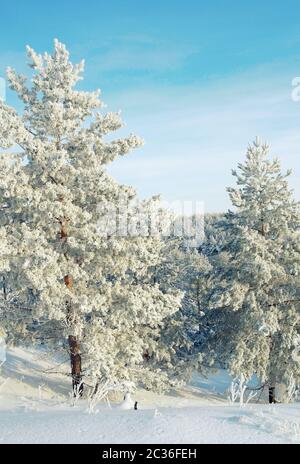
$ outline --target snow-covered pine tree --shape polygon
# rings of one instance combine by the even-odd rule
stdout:
[[[234,210],[227,213],[219,225],[223,228],[226,238],[221,251],[214,260],[213,271],[208,275],[203,294],[203,308],[206,314],[203,320],[203,332],[207,333],[202,343],[211,363],[213,357],[222,365],[228,368],[234,377],[242,375],[249,380],[253,374],[257,375],[261,382],[269,386],[270,402],[275,402],[275,388],[278,383],[288,384],[292,376],[296,383],[300,383],[300,276],[300,224],[299,205],[293,199],[292,193],[288,186],[287,178],[290,172],[282,176],[279,161],[269,159],[269,147],[263,144],[257,139],[248,149],[246,162],[239,165],[237,170],[232,173],[237,179],[237,188],[228,188]]]
[[[149,285],[149,272],[157,263],[160,253],[160,236],[125,235],[123,225],[114,220],[124,208],[126,219],[134,215],[136,194],[133,189],[119,184],[107,174],[106,166],[115,159],[142,145],[141,139],[132,135],[122,139],[105,138],[123,125],[119,114],[100,112],[102,105],[98,92],[77,91],[76,85],[80,78],[85,64],[73,65],[65,46],[56,40],[54,54],[38,55],[31,47],[27,48],[32,74],[31,82],[11,69],[7,70],[9,85],[22,101],[24,110],[22,114],[0,101],[0,146],[6,149],[17,146],[19,150],[11,156],[2,155],[0,179],[1,233],[13,251],[1,248],[1,272],[5,279],[6,294],[12,296],[13,309],[8,305],[3,321],[11,320],[11,315],[18,307],[19,331],[16,324],[7,330],[15,333],[15,342],[28,339],[61,349],[67,349],[70,355],[73,389],[81,390],[83,375],[92,379],[96,383],[102,381],[116,384],[142,381],[154,384],[167,382],[168,373],[161,374],[159,366],[143,370],[145,352],[154,344],[156,351],[160,349],[159,335],[164,319],[177,311],[181,298],[180,292],[161,291],[158,285]],[[150,209],[151,200],[143,207]]]
[[[184,294],[180,309],[176,314],[170,317],[164,331],[162,339],[172,350],[167,352],[168,356],[167,362],[173,362],[177,378],[179,378],[183,381],[189,379],[195,370],[201,370],[201,356],[195,346],[194,342],[199,330],[199,324],[202,316],[201,307],[201,293],[203,276],[208,272],[209,266],[207,258],[199,253],[198,249],[189,246],[186,237],[176,236],[169,235],[165,240],[164,245],[161,250],[161,259],[153,273],[154,280],[165,290],[172,288],[179,290]]]

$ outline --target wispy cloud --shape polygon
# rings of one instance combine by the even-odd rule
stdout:
[[[271,144],[272,154],[280,158],[284,168],[292,168],[294,172],[290,184],[295,188],[296,196],[300,199],[300,104],[291,101],[292,79],[300,73],[300,62],[297,57],[264,65],[226,76],[207,76],[203,78],[204,73],[192,82],[180,85],[171,79],[172,69],[184,67],[193,53],[200,51],[187,43],[180,46],[157,40],[147,35],[128,35],[115,38],[102,43],[100,48],[90,47],[87,63],[87,76],[97,76],[100,72],[109,79],[121,73],[131,73],[134,78],[140,71],[150,75],[149,79],[140,79],[137,86],[125,85],[104,89],[104,99],[110,111],[122,109],[127,126],[122,133],[132,131],[145,138],[146,144],[143,149],[114,163],[109,170],[122,182],[135,186],[143,197],[161,193],[166,200],[195,200],[204,201],[208,211],[221,211],[229,206],[225,187],[232,183],[231,168],[244,159],[244,154],[248,144],[257,134]],[[4,72],[7,65],[12,65],[22,72],[26,72],[25,53],[6,52],[0,55],[0,77]],[[74,52],[76,56],[85,56],[84,44]],[[153,78],[157,72],[162,74],[168,71],[166,80]]]
[[[91,73],[96,71],[102,73],[108,73],[116,71],[128,72],[135,71],[157,72],[161,73],[182,67],[188,59],[197,51],[197,47],[188,43],[175,43],[164,40],[159,40],[147,35],[132,35],[119,36],[101,43],[101,47],[89,46],[88,51],[89,58],[88,61],[88,69]]]
[[[258,135],[271,144],[271,154],[280,158],[284,169],[291,167],[294,171],[290,184],[295,188],[296,196],[300,199],[300,103],[293,102],[291,96],[292,89],[291,82],[295,72],[294,63],[274,63],[201,85],[185,86],[172,86],[121,93],[112,97],[112,106],[116,108],[123,107],[128,129],[132,129],[147,139],[143,150],[119,161],[110,170],[118,179],[136,186],[141,194],[146,195],[162,193],[165,198],[171,201],[177,199],[187,200],[191,199],[204,201],[208,210],[217,211],[227,208],[229,204],[225,188],[232,183],[231,168],[244,159],[244,155],[248,144]]]

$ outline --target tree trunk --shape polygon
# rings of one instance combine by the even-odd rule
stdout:
[[[80,343],[76,337],[72,335],[69,335],[68,340],[70,355],[70,359],[72,379],[72,384],[74,396],[81,395],[82,397],[83,391],[82,375],[81,368],[81,364]],[[74,314],[71,302],[67,302],[68,309],[67,314],[67,318],[69,323],[74,322]],[[71,290],[73,289],[73,278],[69,275],[64,276],[64,281],[67,288]]]
[[[275,387],[273,386],[269,386],[269,404],[275,404],[276,402],[275,391]],[[261,219],[261,234],[264,238],[266,235],[266,229],[265,224],[263,216]],[[270,337],[270,356],[272,352],[272,337]]]
[[[81,368],[80,344],[77,339],[73,336],[69,336],[68,338],[70,353],[71,370],[72,376],[72,384],[74,396],[82,396],[83,392],[83,388]]]
[[[82,374],[81,369],[81,364],[80,343],[75,336],[69,334],[68,340],[70,355],[70,359],[72,379],[72,384],[74,396],[82,396],[83,392]],[[65,220],[61,222],[61,227],[60,236],[61,240],[66,241],[68,237],[67,221]],[[70,324],[74,323],[75,316],[72,307],[71,301],[67,303],[67,319]],[[69,290],[73,290],[73,277],[67,274],[64,278],[64,282],[66,286]]]
[[[73,392],[74,396],[82,396],[83,392],[82,371],[81,360],[80,347],[80,343],[77,338],[77,337],[73,335],[68,335],[68,341],[70,356],[70,360]],[[65,217],[60,220],[60,239],[63,244],[67,242],[68,238],[68,218]],[[71,326],[75,321],[75,316],[71,301],[66,301],[67,309],[67,321]],[[64,282],[67,288],[72,291],[73,289],[73,279],[71,275],[64,275]],[[57,150],[60,150],[60,145],[61,139],[60,134],[57,134],[57,142],[56,144]],[[63,202],[65,198],[62,196],[58,198],[58,201]],[[52,177],[52,179],[56,184],[56,182]],[[67,258],[66,252],[65,257]]]
[[[275,391],[275,387],[269,387],[269,404],[275,404],[276,402]]]

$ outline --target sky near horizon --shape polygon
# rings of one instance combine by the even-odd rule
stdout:
[[[296,199],[300,200],[300,103],[292,100],[292,80],[300,74],[300,2],[293,0],[283,2],[222,0],[202,1],[154,0],[150,2],[142,0],[81,1],[53,0],[46,2],[16,1],[1,3],[0,77],[5,77],[5,69],[9,65],[26,74],[25,47],[27,43],[39,52],[52,51],[54,37],[67,44],[73,62],[86,59],[85,78],[79,87],[89,90],[100,88],[108,110],[121,110],[126,126],[121,133],[133,132],[145,139],[145,147],[112,164],[110,171],[119,181],[134,186],[143,198],[160,193],[165,201],[203,201],[206,211],[222,211],[230,206],[226,189],[232,182],[231,169],[244,160],[247,145],[258,135],[270,144],[272,156],[279,156],[284,169],[293,168],[290,184],[295,190]],[[8,104],[16,105],[15,96],[8,90],[6,98]]]

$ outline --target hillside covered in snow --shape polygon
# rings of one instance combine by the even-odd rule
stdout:
[[[138,410],[124,410],[119,400],[97,404],[92,410],[86,399],[80,399],[76,404],[69,396],[70,389],[69,380],[60,374],[56,363],[50,364],[43,352],[31,350],[15,349],[9,351],[0,376],[0,443],[87,443],[126,444],[141,443],[145,444],[158,443],[190,444],[215,443],[300,443],[300,404],[281,405],[251,404],[243,406],[229,404],[225,391],[231,381],[225,374],[213,376],[206,380],[195,378],[191,385],[165,395],[159,395],[146,391],[138,391],[134,398],[138,403]]]

